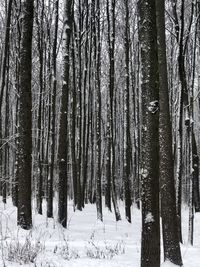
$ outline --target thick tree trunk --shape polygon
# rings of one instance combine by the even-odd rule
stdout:
[[[164,256],[164,260],[168,260],[176,265],[181,266],[182,262],[178,234],[176,211],[175,181],[174,177],[173,166],[172,139],[172,129],[170,117],[169,103],[168,82],[167,73],[166,50],[165,31],[162,30],[165,29],[165,0],[156,0],[157,29],[158,51],[159,80],[159,104],[160,108],[159,117],[159,133],[160,155],[160,179],[161,201],[161,206],[162,224],[163,234]]]
[[[148,0],[142,1],[138,1],[139,17],[139,38],[141,46],[141,52],[142,94],[142,152],[142,191],[141,195],[142,201],[142,228],[141,251],[141,267],[150,267],[148,266],[160,267],[160,229],[159,206],[159,140],[158,127],[159,123],[158,106],[159,93],[158,88],[157,61],[157,47],[156,24],[155,1]]]
[[[22,34],[20,56],[20,72],[19,101],[19,136],[18,155],[19,173],[18,204],[18,224],[24,229],[30,229],[32,225],[32,219],[31,196],[31,178],[32,160],[31,156],[32,150],[32,107],[31,86],[32,56],[32,42],[33,20],[33,0],[27,0],[23,1],[22,12],[23,12],[22,23]]]

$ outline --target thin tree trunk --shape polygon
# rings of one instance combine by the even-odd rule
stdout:
[[[74,207],[77,205],[77,171],[76,152],[76,107],[77,103],[76,88],[76,75],[75,56],[75,38],[72,34],[72,59],[73,83],[72,102],[72,113],[71,132],[71,148],[72,166],[72,171],[73,189]]]
[[[125,113],[124,132],[125,130],[124,137],[124,180],[125,202],[125,214],[128,221],[129,222],[131,222],[131,197],[130,186],[131,164],[132,153],[131,148],[130,126],[130,121],[129,116],[130,112],[129,103],[129,89],[130,85],[129,72],[129,59],[130,55],[129,50],[129,11],[128,0],[125,0],[126,19],[125,26],[125,41],[124,39],[125,45],[125,66],[126,74],[125,72],[126,78],[126,86],[124,94],[125,96],[124,102],[125,108]]]
[[[68,126],[67,120],[68,116],[67,117],[68,111],[68,104],[69,84],[70,86],[69,79],[69,74],[70,64],[69,60],[70,44],[72,24],[72,0],[65,0],[64,5],[64,27],[63,34],[64,32],[63,39],[63,74],[62,95],[61,100],[60,121],[59,136],[58,151],[59,173],[59,186],[58,190],[59,194],[58,209],[58,221],[62,224],[63,228],[67,226],[67,171],[68,149],[68,136],[67,132]]]
[[[1,167],[0,174],[2,178],[1,179],[1,184],[2,190],[1,194],[3,194],[3,202],[6,202],[6,183],[5,178],[5,176],[3,180],[3,176],[5,175],[5,171],[3,167],[3,152],[2,145],[3,145],[2,141],[3,137],[2,130],[2,124],[3,120],[2,111],[3,105],[4,93],[7,82],[7,77],[6,77],[8,65],[9,58],[10,44],[10,26],[11,22],[12,8],[13,0],[9,0],[8,5],[6,17],[5,34],[4,47],[2,64],[1,75],[1,81],[0,100],[0,148],[0,157]]]
[[[48,186],[47,207],[47,217],[51,218],[52,216],[53,218],[53,188],[54,172],[55,152],[56,137],[55,132],[56,112],[56,102],[57,82],[57,65],[56,61],[57,57],[57,41],[58,29],[59,9],[59,0],[56,0],[55,5],[55,29],[53,47],[53,53],[52,57],[53,63],[53,83],[52,104],[52,110],[51,131],[51,150],[50,167],[48,183],[47,182]]]
[[[19,108],[19,84],[20,84],[19,80],[20,66],[19,62],[20,54],[21,34],[21,26],[20,22],[19,17],[21,13],[21,1],[19,4],[19,9],[16,3],[15,4],[15,12],[17,12],[17,16],[16,37],[16,55],[15,62],[16,66],[15,73],[15,80],[17,96],[16,101],[16,105],[15,114],[16,112],[15,119],[15,125],[16,125],[14,133],[15,133],[16,137],[15,141],[16,149],[15,157],[14,176],[12,188],[12,195],[13,205],[17,207],[18,205],[18,180],[19,170],[18,153],[19,149],[18,148],[19,143],[18,140],[19,118],[18,114]]]
[[[78,35],[77,33],[78,41],[78,70],[79,68],[78,77],[78,98],[77,96],[78,103],[77,107],[78,113],[78,118],[77,116],[78,124],[78,144],[77,163],[77,197],[76,195],[77,201],[77,208],[78,210],[82,210],[82,205],[81,200],[82,202],[81,191],[82,193],[81,187],[82,167],[82,101],[82,52],[82,7],[81,0],[79,0],[78,3],[78,11],[79,15],[78,20]]]
[[[43,66],[44,62],[43,57],[43,51],[44,47],[43,43],[44,41],[44,35],[43,31],[44,31],[43,27],[44,13],[44,0],[42,2],[41,19],[41,23],[39,23],[39,17],[37,17],[36,21],[38,29],[38,40],[39,60],[40,64],[39,75],[39,85],[40,85],[39,89],[39,93],[38,106],[39,106],[38,111],[38,124],[37,145],[37,153],[38,169],[38,173],[37,180],[38,178],[37,185],[37,210],[39,214],[42,214],[42,198],[43,178],[43,168],[42,164],[43,158],[43,142],[42,121],[42,105],[43,99],[42,101],[43,93],[43,86],[44,88],[43,81]],[[39,13],[39,3],[37,3],[37,8]],[[39,14],[36,15],[39,16]]]
[[[101,220],[102,221],[103,220],[102,207],[102,198],[101,177],[101,86],[100,88],[101,82],[100,78],[101,72],[101,53],[100,24],[100,0],[93,0],[94,9],[95,8],[93,14],[94,22],[93,29],[94,54],[95,60],[95,94],[96,99],[95,103],[96,121],[96,154],[96,201],[97,211],[97,219]]]
[[[83,178],[82,189],[81,198],[82,196],[82,207],[84,207],[85,195],[86,186],[87,180],[87,173],[88,157],[88,153],[89,135],[89,116],[87,122],[87,105],[86,101],[87,87],[88,71],[89,59],[88,52],[89,42],[88,38],[89,22],[89,11],[88,0],[85,1],[86,20],[85,24],[86,32],[85,49],[84,54],[85,60],[84,75],[83,102],[83,137],[82,160],[82,174]]]

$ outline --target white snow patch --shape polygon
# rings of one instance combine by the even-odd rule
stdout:
[[[154,218],[151,212],[148,212],[145,219],[145,223],[149,223],[154,222]]]
[[[44,215],[40,215],[35,212],[35,200],[33,200],[33,228],[29,231],[22,230],[17,225],[17,209],[13,207],[11,199],[8,199],[8,203],[4,205],[0,196],[0,236],[1,240],[0,244],[3,249],[3,257],[1,254],[2,249],[0,249],[0,266],[4,266],[9,267],[13,266],[18,267],[23,266],[36,267],[81,267],[120,267],[124,266],[129,267],[139,267],[140,263],[140,252],[141,212],[134,207],[133,210],[134,216],[132,224],[129,224],[125,218],[124,202],[119,202],[119,204],[122,220],[118,222],[115,221],[115,215],[106,208],[103,209],[103,222],[97,220],[96,205],[87,204],[83,210],[74,212],[73,206],[73,202],[69,201],[68,210],[68,228],[64,229],[57,221],[58,205],[57,196],[54,200],[54,218],[46,219],[46,202],[43,200],[43,209]],[[41,248],[38,252],[33,261],[26,264],[22,261],[21,265],[16,255],[13,255],[13,260],[9,262],[7,256],[10,242],[14,245],[24,244],[27,238],[33,247],[39,243]],[[29,245],[25,247],[29,250]]]
[[[65,229],[57,223],[58,203],[56,194],[53,202],[54,208],[54,219],[46,219],[46,202],[43,200],[43,209],[44,215],[40,215],[35,212],[35,200],[33,200],[33,226],[32,230],[28,231],[20,229],[17,225],[17,209],[13,206],[10,197],[6,204],[2,203],[2,197],[0,197],[0,266],[13,267],[72,267],[124,267],[140,267],[141,227],[141,212],[134,206],[132,207],[133,219],[130,225],[125,218],[125,210],[124,203],[120,201],[119,204],[122,220],[118,222],[115,221],[115,215],[108,210],[107,208],[103,207],[103,223],[97,220],[96,205],[86,204],[82,212],[78,211],[74,212],[73,202],[69,201],[68,212],[68,229]],[[200,260],[200,213],[195,213],[194,222],[194,246],[188,245],[188,207],[183,206],[182,211],[183,241],[183,246],[181,244],[182,256],[184,267],[198,267]],[[16,245],[21,244],[23,245],[28,238],[33,248],[39,244],[41,249],[36,256],[33,263],[30,262],[26,264],[7,260],[7,254],[10,249],[10,244]],[[169,262],[163,262],[163,254],[162,237],[161,240],[161,267],[178,267]],[[149,212],[146,216],[147,220],[152,220],[153,215]],[[30,251],[27,245],[26,250]]]
[[[148,173],[147,169],[142,169],[142,173],[141,173],[144,178],[147,178],[148,174]]]
[[[159,109],[159,101],[157,100],[153,100],[155,101],[151,101],[149,104],[148,109],[152,114],[156,113]]]
[[[175,267],[179,266],[172,263],[170,261],[166,261],[162,264],[160,265],[163,267],[174,267],[177,266]]]

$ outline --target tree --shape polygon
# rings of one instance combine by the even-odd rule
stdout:
[[[20,62],[20,66],[19,107],[19,134],[18,157],[19,171],[18,175],[19,179],[18,200],[18,224],[24,229],[30,229],[32,225],[31,192],[31,175],[32,161],[31,157],[32,151],[32,105],[31,89],[31,85],[32,57],[32,42],[33,20],[33,12],[34,8],[33,4],[33,0],[24,0],[22,7],[22,35],[21,39]]]
[[[93,42],[94,46],[95,70],[95,79],[94,83],[95,89],[95,107],[96,119],[95,123],[96,135],[96,199],[97,215],[97,219],[101,220],[102,221],[103,220],[102,207],[102,200],[101,179],[101,81],[100,77],[101,73],[101,41],[100,36],[101,38],[100,17],[100,1],[98,0],[93,0],[93,4],[92,2],[93,8]]]
[[[20,204],[18,217],[26,229],[31,228],[31,175],[33,184],[32,191],[37,201],[37,212],[42,213],[42,201],[44,196],[47,200],[47,217],[53,217],[53,201],[54,193],[59,195],[58,219],[65,228],[67,224],[67,199],[71,196],[75,209],[81,210],[88,201],[96,205],[98,219],[103,220],[102,200],[105,196],[105,206],[115,213],[116,220],[121,219],[117,202],[119,198],[124,201],[126,217],[131,223],[131,204],[136,201],[138,208],[142,198],[142,220],[143,224],[142,243],[142,265],[159,265],[159,215],[162,215],[164,250],[165,260],[182,264],[177,233],[181,242],[181,215],[182,201],[189,206],[189,243],[193,244],[194,215],[200,208],[199,181],[199,169],[200,93],[199,65],[200,41],[199,27],[200,23],[200,1],[174,0],[165,5],[166,12],[164,22],[164,1],[136,0],[131,1],[101,0],[54,0],[35,0],[35,26],[32,30],[34,38],[32,48],[26,49],[30,42],[30,17],[24,15],[30,13],[30,1],[5,0],[0,2],[0,73],[1,77],[0,92],[0,194],[5,203],[12,189],[13,205],[18,205],[18,179],[20,183],[19,194]],[[164,35],[165,19],[167,27],[167,39]],[[64,17],[59,12],[65,6]],[[138,31],[138,10],[140,18]],[[31,68],[31,54],[34,55]],[[60,53],[63,46],[63,59]],[[160,188],[160,200],[158,192]],[[174,210],[177,214],[177,221]]]
[[[142,191],[141,195],[142,201],[142,229],[141,252],[141,267],[147,267],[151,266],[158,267],[160,266],[160,233],[159,210],[159,146],[158,144],[159,140],[158,127],[159,123],[158,106],[159,93],[158,89],[157,60],[157,47],[156,24],[155,2],[150,0],[144,0],[146,1],[138,0],[139,20],[139,39],[141,46],[141,63],[142,83],[141,87],[142,95],[142,165]]]
[[[56,63],[57,55],[57,47],[58,29],[59,9],[59,0],[55,0],[55,27],[54,31],[53,50],[52,57],[53,65],[52,63],[53,71],[53,90],[51,100],[51,110],[52,114],[51,119],[51,147],[50,164],[49,177],[47,185],[48,186],[47,193],[48,194],[47,199],[47,217],[53,217],[53,181],[54,171],[55,151],[55,147],[56,139],[55,132],[56,112],[56,102],[57,82],[57,61]]]
[[[124,136],[124,180],[125,202],[125,207],[126,217],[129,222],[131,222],[131,203],[132,205],[131,198],[130,186],[131,164],[131,160],[132,154],[131,147],[130,126],[130,122],[129,113],[130,115],[129,100],[130,81],[129,74],[130,76],[129,67],[129,62],[130,54],[129,50],[130,45],[129,30],[129,11],[128,0],[124,0],[126,14],[125,21],[126,19],[125,26],[125,35],[124,40],[125,44],[125,64],[126,74],[125,72],[126,80],[126,85],[124,95],[125,93],[125,98],[124,102],[125,108],[125,118],[124,127],[125,131]]]
[[[87,97],[87,89],[89,87],[87,82],[88,82],[90,70],[89,60],[91,56],[91,54],[89,57],[89,7],[88,0],[86,0],[84,4],[85,10],[85,28],[87,29],[86,34],[85,40],[84,57],[85,61],[84,74],[84,79],[83,86],[84,84],[83,93],[83,137],[82,162],[82,168],[83,176],[82,191],[81,195],[82,199],[82,205],[84,208],[84,203],[86,199],[85,200],[86,193],[86,189],[88,173],[88,166],[89,152],[87,148],[88,148],[89,142],[89,125],[90,127],[89,120],[89,110],[87,115],[87,109],[88,103],[85,101],[89,101],[89,91],[88,94],[88,100]]]
[[[105,164],[106,174],[105,202],[105,203],[109,210],[111,210],[111,196],[115,213],[116,221],[121,220],[121,216],[119,210],[117,202],[115,180],[116,172],[115,165],[116,167],[115,146],[114,134],[115,130],[114,128],[115,126],[114,119],[115,115],[114,106],[115,101],[114,96],[116,90],[115,79],[115,45],[116,39],[115,41],[116,32],[115,34],[116,28],[116,1],[114,0],[111,1],[107,0],[106,8],[107,12],[108,36],[108,44],[109,66],[109,80],[107,98],[107,116],[106,139],[106,160]]]
[[[169,261],[177,265],[181,266],[182,262],[179,242],[178,233],[176,211],[176,202],[174,180],[172,144],[172,130],[170,116],[169,105],[168,82],[166,52],[165,31],[162,29],[165,29],[165,0],[156,0],[157,31],[158,49],[159,82],[159,104],[160,108],[159,117],[159,143],[160,151],[159,155],[160,157],[159,161],[160,177],[161,203],[162,226],[163,232],[164,255],[164,259]]]
[[[20,64],[19,60],[20,56],[21,38],[21,20],[19,19],[21,12],[21,3],[19,2],[20,3],[15,3],[14,14],[16,18],[17,22],[16,25],[16,29],[14,29],[15,37],[15,60],[14,58],[15,65],[14,76],[14,83],[15,81],[17,95],[16,100],[16,104],[14,108],[15,116],[15,126],[13,130],[13,134],[16,136],[15,140],[16,152],[14,156],[14,170],[12,184],[12,199],[14,206],[18,206],[18,181],[19,169],[18,158],[18,154],[19,148],[18,150],[19,141],[18,143],[19,135],[18,137],[19,122],[19,118],[18,114],[19,108],[19,87],[20,81],[19,77],[20,69]]]
[[[75,40],[74,31],[72,31],[72,47],[71,51],[72,55],[72,74],[73,80],[72,99],[71,124],[71,149],[72,167],[72,171],[73,189],[73,193],[74,209],[77,203],[77,173],[76,150],[76,111],[77,101],[76,82],[76,75],[75,56]],[[75,27],[75,23],[73,23],[73,27]]]
[[[80,210],[82,209],[82,202],[81,191],[82,193],[81,186],[82,166],[82,136],[83,138],[82,129],[82,107],[83,103],[82,98],[82,81],[83,83],[82,74],[82,35],[83,27],[82,29],[83,23],[83,17],[82,4],[81,0],[79,0],[78,3],[78,31],[77,35],[78,43],[78,49],[77,47],[78,53],[78,92],[77,97],[78,103],[77,108],[78,114],[77,118],[78,122],[78,137],[77,166],[77,193],[76,197],[77,201],[77,209]]]
[[[44,81],[43,77],[44,73],[44,63],[45,65],[44,58],[44,5],[44,0],[42,0],[41,7],[38,0],[37,3],[37,14],[35,20],[36,20],[37,28],[37,35],[38,39],[37,41],[39,56],[39,89],[38,110],[38,117],[37,126],[38,130],[37,137],[37,161],[38,165],[37,188],[37,210],[39,214],[42,214],[42,206],[43,184],[43,166],[44,152],[44,148],[43,131],[42,133],[43,127],[42,113],[43,111],[42,98],[44,91]],[[41,13],[40,10],[40,6],[41,8]]]
[[[108,31],[107,29],[108,35],[109,65],[109,89],[107,95],[107,119],[106,140],[106,157],[105,168],[106,174],[105,172],[106,178],[105,199],[105,204],[111,212],[111,186],[112,166],[111,155],[112,147],[112,143],[113,139],[112,136],[113,122],[112,118],[113,110],[113,98],[115,74],[115,62],[114,58],[115,40],[114,36],[115,34],[115,1],[112,1],[112,18],[110,18],[110,2],[111,1],[107,0],[106,11],[107,9],[107,17]],[[112,26],[111,21],[114,22]],[[112,32],[111,34],[111,30],[112,28]],[[112,38],[112,43],[111,41]]]
[[[70,44],[72,24],[72,0],[65,0],[64,5],[64,9],[63,42],[63,71],[62,94],[61,100],[60,119],[59,137],[58,152],[59,174],[59,185],[58,190],[59,194],[58,211],[58,220],[65,228],[67,225],[67,171],[68,149],[68,136],[67,132],[68,126],[67,120],[68,108],[68,103],[69,85],[70,87],[69,78],[69,73],[70,65],[69,58]]]
[[[10,29],[12,10],[13,0],[9,0],[8,5],[8,7],[6,19],[6,26],[5,35],[4,48],[2,64],[1,84],[0,99],[0,140],[1,138],[0,146],[2,147],[2,137],[3,139],[2,132],[2,118],[3,120],[2,111],[2,107],[5,90],[5,86],[6,88],[6,107],[7,107],[6,111],[8,111],[8,80],[9,66],[8,62],[9,62],[10,42]],[[3,199],[4,203],[6,203],[7,183],[6,179],[7,173],[6,175],[7,149],[7,144],[5,148],[4,163],[5,163],[4,174],[2,171],[2,175],[5,175],[4,180],[2,184],[2,189]],[[3,162],[2,149],[0,151],[0,158],[2,163],[1,163],[3,166]],[[6,120],[8,123],[8,116],[9,116],[6,112]],[[6,132],[7,132],[7,128],[8,126],[6,122],[5,121]],[[7,134],[8,133],[6,133],[4,138],[7,138]]]

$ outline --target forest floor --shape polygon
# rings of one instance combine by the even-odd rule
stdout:
[[[73,212],[72,202],[69,205],[68,214],[68,229],[65,229],[59,225],[55,219],[48,219],[44,216],[38,215],[33,211],[33,229],[28,232],[17,227],[16,220],[17,209],[12,206],[10,198],[5,206],[2,202],[0,202],[0,266],[5,267],[16,266],[53,267],[140,267],[140,262],[141,213],[134,206],[132,209],[132,224],[129,224],[125,219],[123,203],[119,203],[122,217],[122,221],[116,223],[114,213],[110,213],[106,208],[103,211],[104,221],[100,222],[96,220],[96,206],[88,204],[82,212],[79,211]],[[184,267],[196,267],[200,266],[200,215],[196,213],[195,218],[194,227],[195,231],[194,236],[194,247],[187,245],[188,213],[188,209],[183,209],[183,234],[184,244],[182,247],[182,252]],[[57,213],[56,200],[54,204],[55,218]],[[172,265],[165,264],[161,265],[166,267]]]

